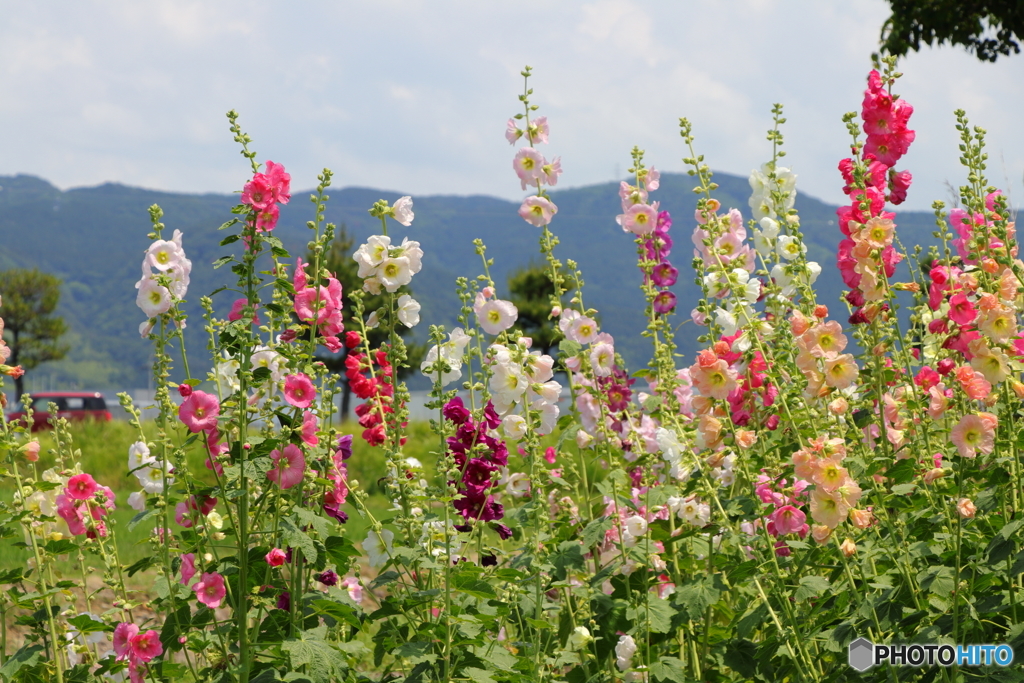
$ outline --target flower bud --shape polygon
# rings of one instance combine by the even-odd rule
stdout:
[[[825,319],[828,315],[828,309],[826,305],[822,304],[818,304],[814,310],[814,316],[819,319]]]
[[[931,484],[947,475],[947,471],[941,468],[934,468],[923,474],[923,480],[925,484]]]
[[[33,440],[26,443],[19,448],[19,451],[24,455],[26,460],[30,462],[37,462],[39,458],[40,446],[39,442],[37,440]]]
[[[593,436],[592,436],[583,430],[581,429],[577,431],[576,439],[576,443],[579,448],[589,448],[593,441]]]
[[[967,519],[975,518],[976,508],[973,502],[968,498],[961,498],[957,504],[957,510],[961,517]]]
[[[857,553],[857,548],[855,544],[851,539],[847,538],[843,542],[840,546],[841,553],[847,558],[851,558]]]
[[[832,531],[827,525],[816,524],[811,526],[811,534],[813,539],[820,544],[824,544],[831,537]]]
[[[842,416],[849,410],[849,404],[846,398],[839,396],[828,404],[828,408],[831,413],[837,416]]]

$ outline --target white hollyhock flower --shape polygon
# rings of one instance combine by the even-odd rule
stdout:
[[[399,257],[387,258],[381,263],[377,270],[377,275],[382,285],[388,292],[393,293],[397,291],[401,286],[410,284],[413,274],[409,258],[404,256]]]
[[[150,451],[146,443],[141,440],[132,444],[128,450],[128,463],[129,471],[135,470],[145,463],[156,460],[150,456]]]
[[[648,523],[644,518],[638,515],[633,515],[625,520],[624,525],[626,533],[636,538],[643,536],[646,532],[648,528]]]
[[[518,441],[525,436],[527,428],[527,422],[521,415],[508,415],[502,419],[502,428],[507,438]]]
[[[163,493],[164,489],[164,474],[166,470],[167,481],[168,485],[173,484],[175,479],[171,476],[173,468],[170,464],[165,462],[162,466],[160,461],[151,458],[145,465],[133,473],[146,493],[155,494]]]
[[[410,328],[418,324],[420,320],[419,312],[422,306],[408,294],[400,296],[397,302],[398,308],[398,318],[400,322]]]
[[[715,310],[716,322],[722,329],[722,334],[725,336],[731,336],[736,332],[738,325],[736,317],[730,311],[720,308]]]
[[[806,246],[795,237],[788,235],[783,235],[778,238],[776,245],[777,251],[781,257],[788,260],[792,260],[806,253]]]
[[[443,387],[461,378],[461,368],[466,346],[469,344],[470,338],[461,327],[457,327],[449,334],[449,341],[444,343],[439,346],[435,345],[428,350],[424,361],[421,365],[421,372],[431,380],[437,380],[437,372],[435,368],[432,372],[431,367],[439,358],[443,358],[452,369],[442,374],[441,380]]]
[[[372,529],[370,529],[365,540],[363,542],[363,549],[367,555],[369,564],[373,567],[381,567],[387,562],[393,552],[393,547],[394,533],[386,529],[381,530],[379,534]],[[383,539],[383,548],[380,540]]]
[[[136,511],[141,512],[145,510],[145,492],[141,491],[137,491],[130,494],[127,501],[129,506]]]
[[[390,237],[383,235],[373,235],[353,254],[353,258],[359,265],[358,274],[359,278],[366,278],[374,274],[383,261],[389,256]]]
[[[616,661],[617,667],[623,672],[630,668],[631,664],[631,660],[637,650],[637,646],[633,638],[628,635],[622,635],[615,647]]]
[[[406,257],[409,261],[411,271],[414,275],[422,270],[422,262],[423,252],[418,241],[412,241],[404,237],[402,244],[397,247],[392,249],[390,253],[391,257]]]
[[[257,346],[251,360],[253,368],[265,367],[269,369],[271,373],[271,378],[274,383],[283,380],[284,374],[281,368],[282,355],[266,346]]]
[[[413,199],[409,196],[404,196],[395,201],[393,208],[393,214],[396,221],[406,227],[410,226],[414,218],[414,214],[412,209],[413,205]]]

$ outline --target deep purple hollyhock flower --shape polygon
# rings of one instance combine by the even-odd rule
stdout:
[[[342,523],[346,523],[349,518],[346,512],[340,509],[340,505],[336,503],[325,503],[323,506],[324,511],[331,517]]]
[[[492,526],[502,540],[506,540],[512,536],[512,530],[507,526],[503,524],[497,523]]]
[[[607,387],[608,405],[610,410],[616,412],[628,409],[631,398],[631,390],[623,384],[615,383]]]
[[[653,306],[655,313],[662,314],[666,314],[674,310],[677,302],[675,294],[667,290],[663,290],[656,295],[653,301]]]
[[[317,580],[321,583],[327,586],[334,586],[338,584],[339,577],[333,570],[326,570],[317,576]]]
[[[343,461],[348,460],[352,454],[352,449],[353,435],[342,435],[338,437],[337,446],[337,450],[341,455]]]
[[[497,565],[497,559],[495,555],[485,555],[481,557],[481,566],[485,567]]]
[[[472,525],[466,524],[464,525],[453,525],[453,528],[457,531],[461,533],[472,533]]]
[[[291,606],[290,593],[288,592],[282,592],[278,597],[277,601],[275,606],[279,609],[289,611]]]
[[[668,287],[676,284],[678,276],[678,269],[673,266],[667,261],[663,261],[652,269],[652,279],[655,285],[659,287]]]
[[[480,458],[472,458],[467,462],[461,481],[469,487],[479,487],[483,489],[489,488],[491,484],[492,473],[497,471],[498,467]]]
[[[460,425],[465,424],[470,417],[470,411],[466,409],[461,398],[456,396],[443,407],[442,412],[444,417],[455,424]]]

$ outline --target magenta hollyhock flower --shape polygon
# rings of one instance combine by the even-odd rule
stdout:
[[[282,566],[286,561],[287,557],[285,552],[279,548],[275,548],[266,554],[265,558],[268,564],[273,567]]]
[[[289,611],[291,606],[290,593],[286,591],[279,595],[275,606],[279,609]]]
[[[187,553],[182,555],[181,560],[181,566],[180,570],[181,574],[181,584],[187,586],[190,581],[196,573],[195,560],[195,553]]]
[[[219,402],[215,396],[202,391],[194,391],[183,402],[179,408],[179,418],[191,432],[196,433],[203,431],[215,430],[217,426],[217,418],[219,414]]]
[[[463,401],[460,397],[456,396],[449,401],[442,409],[443,417],[457,425],[465,423],[470,417],[470,411],[465,408]]]
[[[189,528],[193,526],[193,522],[189,515],[189,508],[186,502],[182,501],[177,504],[175,508],[175,521],[181,526],[185,528]]]
[[[673,266],[668,262],[664,261],[653,268],[651,277],[655,285],[659,287],[668,287],[676,284],[678,276],[678,269]]]
[[[316,577],[319,582],[327,586],[334,586],[338,584],[339,578],[336,572],[327,569]]]
[[[796,508],[791,505],[786,505],[779,508],[771,515],[771,519],[778,534],[783,535],[793,533],[798,533],[804,526],[806,519],[805,513]]]
[[[99,485],[95,481],[91,475],[83,473],[70,478],[65,489],[66,495],[75,500],[87,500],[93,497],[99,489]]]
[[[297,407],[304,409],[310,407],[316,396],[316,389],[310,377],[305,374],[300,372],[286,376],[285,380],[284,395],[287,402]]]
[[[139,627],[133,623],[127,622],[122,622],[115,628],[113,636],[113,648],[117,659],[120,660],[126,659],[131,653],[131,639],[137,635],[139,631]]]
[[[317,418],[313,412],[306,411],[303,416],[303,420],[301,430],[301,438],[304,443],[311,446],[315,446],[319,444],[319,439],[316,434],[318,426]]]
[[[667,290],[665,290],[658,293],[653,300],[653,306],[655,313],[662,314],[666,314],[671,312],[675,309],[677,300],[675,294]]]
[[[215,572],[213,573],[203,573],[200,581],[193,586],[193,590],[197,595],[197,599],[202,603],[211,609],[215,609],[219,607],[226,594],[225,582],[223,576]]]
[[[271,452],[270,456],[274,463],[274,468],[267,472],[267,478],[276,483],[283,489],[287,489],[301,482],[305,468],[305,461],[301,449],[293,444],[288,444],[282,451],[276,449]]]
[[[129,645],[131,653],[136,661],[147,662],[162,654],[163,650],[158,631],[150,629],[144,633],[136,634],[129,638]]]
[[[56,497],[56,508],[58,515],[62,517],[66,522],[70,532],[74,535],[84,535],[87,531],[82,514],[80,509],[69,496],[61,494]]]
[[[965,326],[974,321],[977,317],[977,311],[971,302],[969,301],[964,293],[959,293],[950,298],[950,310],[948,316],[952,321],[961,326]]]

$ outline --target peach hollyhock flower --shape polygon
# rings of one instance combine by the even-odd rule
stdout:
[[[811,496],[811,516],[814,521],[831,529],[838,527],[847,517],[849,508],[839,491],[828,492],[816,487]]]
[[[983,398],[988,395],[992,385],[999,384],[1007,378],[1010,372],[1009,359],[999,348],[991,349],[983,344],[977,344],[980,340],[974,340],[970,345],[973,354],[975,348],[979,351],[971,361],[971,368],[982,375],[985,381],[990,384],[989,391],[985,391]],[[976,381],[972,383],[970,394],[976,394],[982,391],[984,385],[973,386]]]
[[[885,219],[876,217],[871,219],[861,227],[855,241],[861,241],[865,242],[872,247],[878,249],[883,249],[891,244],[894,236],[895,224],[891,219]]]
[[[219,402],[215,396],[201,391],[194,391],[182,402],[178,412],[179,418],[191,432],[195,433],[216,429],[219,412]]]
[[[793,533],[797,533],[803,529],[805,525],[806,517],[805,513],[796,508],[791,505],[787,505],[777,509],[771,516],[772,521],[778,534],[783,535]]]
[[[816,325],[809,329],[803,336],[806,343],[808,352],[813,356],[819,358],[834,358],[847,346],[847,338],[842,333],[842,329],[839,323],[835,321]]]
[[[725,360],[718,359],[711,365],[705,366],[699,361],[690,367],[691,381],[701,394],[710,398],[725,400],[738,387],[736,370],[731,369]]]
[[[938,468],[931,469],[923,475],[923,480],[925,484],[931,484],[947,475],[946,469]]]
[[[316,389],[310,377],[304,373],[298,373],[287,375],[285,379],[284,394],[285,400],[292,405],[304,409],[310,407],[316,396]]]
[[[36,440],[32,440],[23,445],[19,450],[24,455],[26,460],[30,462],[37,462],[39,457],[39,453],[41,449],[40,443]]]
[[[825,525],[821,524],[816,524],[811,526],[811,536],[817,543],[822,544],[828,541],[832,533],[832,529]]]
[[[941,419],[948,407],[948,399],[944,392],[944,385],[940,384],[929,389],[930,401],[928,409],[928,413],[931,418],[935,420]]]
[[[551,218],[557,211],[557,206],[552,202],[544,197],[536,196],[531,196],[526,198],[517,213],[527,222],[537,227],[542,227],[550,223]]]
[[[714,448],[719,444],[722,438],[722,424],[719,419],[711,415],[702,415],[698,422],[696,444],[702,448]]]
[[[831,413],[837,416],[845,415],[849,408],[849,404],[846,398],[839,396],[828,404],[828,408]]]
[[[758,436],[756,432],[752,430],[737,430],[735,435],[736,437],[736,445],[743,449],[747,449],[751,447],[756,443]]]
[[[825,385],[842,390],[847,388],[855,382],[858,376],[859,369],[852,354],[842,354],[835,358],[826,360],[825,365]]]
[[[197,595],[197,600],[211,609],[215,609],[219,607],[226,594],[225,582],[223,576],[215,572],[213,573],[203,573],[200,581],[193,586],[193,590]]]
[[[77,500],[88,500],[92,498],[100,487],[90,474],[80,474],[74,476],[69,479],[65,491],[68,497]]]
[[[809,328],[810,324],[806,316],[798,310],[794,310],[789,319],[790,327],[792,332],[795,337],[801,337]]]
[[[874,521],[873,514],[870,510],[851,509],[849,515],[850,515],[850,519],[854,526],[859,529],[868,529]]]
[[[846,538],[840,546],[840,550],[844,556],[844,557],[849,558],[853,557],[856,554],[857,548],[855,544],[852,539]]]
[[[843,501],[849,508],[853,508],[859,501],[862,495],[862,490],[853,478],[847,477],[845,481],[834,491],[839,494]]]
[[[957,510],[961,517],[967,519],[974,518],[976,513],[976,508],[972,501],[968,498],[961,498],[957,504]]]
[[[275,449],[269,455],[275,466],[267,472],[267,478],[276,483],[283,489],[287,489],[301,482],[305,468],[305,462],[304,457],[299,447],[294,444],[288,444],[283,451]]]
[[[818,460],[814,453],[802,449],[793,453],[791,460],[794,466],[794,475],[801,479],[809,480],[813,479],[818,467]]]
[[[1007,306],[999,305],[994,308],[982,311],[978,324],[978,329],[985,334],[996,343],[1004,343],[1017,334],[1016,318],[1014,310]]]
[[[828,458],[829,459],[819,460],[812,477],[812,481],[827,491],[833,491],[840,487],[846,481],[848,474],[846,469],[840,465],[838,459]]]
[[[950,440],[956,447],[962,457],[973,458],[979,453],[988,454],[994,450],[995,429],[998,421],[993,414],[966,414],[953,428],[950,433]],[[987,415],[992,419],[983,419],[981,415]]]

